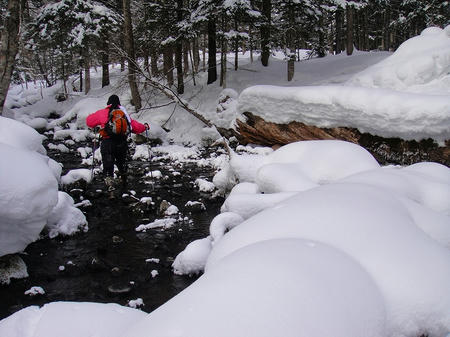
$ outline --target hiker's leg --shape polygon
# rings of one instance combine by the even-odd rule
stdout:
[[[128,145],[126,139],[125,141],[121,141],[117,143],[115,148],[116,150],[115,154],[116,164],[118,168],[120,174],[122,178],[126,177],[127,165],[126,160],[128,149]]]
[[[101,150],[103,169],[103,173],[106,178],[108,176],[113,177],[114,175],[114,162],[113,147],[113,143],[111,139],[103,139],[101,143]]]

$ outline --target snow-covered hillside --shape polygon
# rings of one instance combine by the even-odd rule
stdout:
[[[231,152],[229,160],[220,161],[220,168],[213,180],[215,187],[227,195],[220,214],[211,223],[209,236],[192,242],[174,259],[173,268],[176,274],[204,273],[196,282],[150,314],[112,304],[62,302],[24,308],[0,322],[0,335],[12,337],[95,336],[223,336],[270,337],[277,336],[408,337],[415,336],[444,337],[450,328],[450,169],[444,165],[428,162],[405,166],[381,166],[368,151],[355,144],[328,140],[291,143],[278,149],[241,147],[244,153]],[[449,27],[445,30],[431,29],[404,44],[397,53],[356,53],[352,56],[339,55],[299,62],[293,82],[286,83],[286,63],[274,57],[267,68],[242,58],[240,71],[229,70],[228,92],[235,100],[217,109],[222,90],[217,84],[205,86],[205,74],[199,75],[197,87],[189,84],[184,97],[210,120],[221,126],[230,127],[243,111],[254,109],[264,117],[278,121],[303,118],[297,109],[308,110],[311,120],[327,123],[343,122],[382,133],[416,137],[427,135],[441,141],[448,132],[450,115],[448,94],[450,57],[448,51]],[[12,159],[0,162],[0,220],[1,247],[7,253],[21,250],[38,235],[43,226],[53,221],[55,228],[84,229],[72,201],[56,189],[60,174],[57,163],[46,157],[41,137],[29,127],[9,127],[14,121],[0,118],[0,140],[0,157]],[[99,74],[92,70],[93,88],[88,96],[76,92],[65,102],[56,103],[54,97],[60,88],[12,88],[7,104],[9,116],[37,128],[47,128],[53,137],[71,137],[74,144],[91,136],[84,124],[85,115],[102,107],[111,93],[118,93],[130,112],[128,91],[119,87],[124,75],[116,68],[111,71],[114,81],[110,87],[99,89]],[[218,134],[178,107],[169,105],[131,115],[138,120],[150,122],[150,130],[177,144],[166,147],[169,159],[182,161],[183,143],[197,144],[218,139]],[[156,94],[148,99],[154,105],[162,105],[167,99]],[[145,157],[148,148],[137,148],[134,158]],[[409,47],[419,52],[417,58],[408,59]],[[8,243],[23,240],[24,232],[30,237],[9,249]],[[384,110],[373,119],[372,108]],[[92,157],[92,149],[82,149],[83,153]],[[427,44],[430,39],[440,41],[437,45]],[[164,135],[163,124],[172,131]],[[411,76],[418,70],[421,76]]]

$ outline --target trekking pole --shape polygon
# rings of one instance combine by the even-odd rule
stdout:
[[[150,163],[151,161],[151,152],[149,142],[148,134],[149,124],[147,123],[145,123],[146,129],[145,131],[146,137],[147,140],[146,140],[148,152],[148,159]],[[154,185],[152,173],[152,169],[150,166],[150,170],[151,184],[150,184],[152,192],[154,189]]]
[[[92,157],[91,174],[91,180],[95,179],[94,178],[94,174],[95,160],[95,154],[97,142],[96,143],[97,137],[97,131],[95,127],[94,129],[94,133],[93,148]]]

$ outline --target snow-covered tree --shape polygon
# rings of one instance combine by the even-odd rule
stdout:
[[[77,68],[88,68],[92,62],[92,57],[98,49],[97,47],[101,41],[108,41],[111,34],[117,33],[121,23],[121,18],[117,13],[98,3],[84,0],[63,0],[58,2],[49,4],[44,7],[37,16],[35,21],[28,29],[30,35],[28,41],[28,48],[42,59],[42,63],[49,61],[41,58],[50,57],[53,63],[60,63],[59,76],[65,80],[69,74],[76,72]],[[46,55],[45,51],[50,51],[50,55]],[[80,62],[72,62],[76,58]]]

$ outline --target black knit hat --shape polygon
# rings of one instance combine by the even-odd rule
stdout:
[[[116,95],[112,95],[108,98],[107,105],[112,105],[114,107],[118,107],[120,104],[120,100],[118,96]]]

